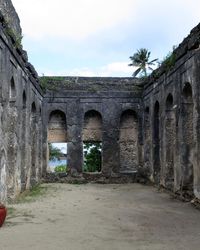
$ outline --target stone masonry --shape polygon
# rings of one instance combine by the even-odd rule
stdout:
[[[68,146],[67,160],[70,170],[69,175],[76,176],[83,176],[83,142],[102,142],[102,167],[100,176],[106,178],[119,178],[124,175],[129,176],[137,175],[137,178],[145,179],[178,194],[188,193],[200,199],[200,99],[200,24],[193,29],[189,35],[173,52],[174,62],[170,65],[163,65],[144,80],[135,78],[67,77],[43,77],[39,79],[37,73],[34,68],[28,61],[27,53],[22,49],[22,45],[16,44],[16,37],[21,35],[21,31],[19,19],[10,0],[0,0],[0,7],[0,113],[0,201],[11,199],[24,190],[40,182],[42,176],[45,176],[48,162],[48,143],[57,142],[66,142]],[[9,33],[10,28],[14,31]]]

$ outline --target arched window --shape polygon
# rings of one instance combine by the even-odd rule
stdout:
[[[119,138],[120,152],[120,172],[135,172],[138,165],[138,119],[137,115],[135,111],[129,109],[129,110],[124,111],[121,115],[120,120],[120,134]]]
[[[26,107],[26,93],[24,89],[22,99],[23,109],[27,108]]]
[[[84,162],[83,171],[88,172],[100,172],[102,167],[102,118],[101,114],[97,111],[93,110],[89,110],[91,111],[86,112],[84,116],[84,121],[83,134],[82,136],[83,140],[83,144]]]
[[[163,185],[168,189],[173,190],[174,186],[174,162],[175,142],[175,135],[176,131],[175,124],[175,115],[173,107],[173,97],[171,93],[169,93],[166,99],[165,111],[164,130],[164,143],[165,147],[164,154],[163,181],[164,181]]]
[[[186,189],[193,190],[193,155],[194,141],[193,120],[193,106],[194,106],[193,102],[193,98],[192,87],[190,83],[186,82],[183,87],[182,92],[181,116],[182,138],[181,155],[182,153],[182,166],[183,164],[182,173],[183,178],[182,183],[182,189]]]
[[[16,98],[16,88],[14,79],[12,76],[10,83],[10,92],[9,90],[10,99],[12,100]]]
[[[31,106],[31,112],[33,116],[36,112],[36,106],[34,101]]]
[[[156,101],[154,106],[153,123],[153,174],[155,183],[159,184],[160,182],[160,168],[161,170],[160,161],[160,116],[159,118],[160,112],[160,106],[158,101]]]

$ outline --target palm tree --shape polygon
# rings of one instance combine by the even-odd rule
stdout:
[[[144,48],[140,48],[142,49],[137,50],[137,52],[131,56],[130,55],[130,60],[133,62],[127,66],[132,66],[139,67],[134,71],[133,76],[136,77],[140,72],[141,74],[141,76],[147,77],[147,70],[149,70],[153,71],[153,68],[151,66],[155,65],[155,62],[159,59],[155,59],[151,61],[149,61],[150,56],[151,52]]]

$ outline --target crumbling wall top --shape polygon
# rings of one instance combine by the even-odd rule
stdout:
[[[11,1],[12,0],[0,0],[0,10],[6,21],[16,34],[16,35],[21,36],[22,32],[22,30],[20,24],[20,20],[16,11]]]

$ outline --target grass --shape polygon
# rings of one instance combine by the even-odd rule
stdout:
[[[7,207],[7,219],[10,219],[15,217],[16,215],[16,209],[12,207]]]
[[[10,203],[15,203],[20,204],[18,203],[33,202],[37,200],[37,199],[43,196],[47,193],[47,189],[48,187],[40,185],[37,185],[35,186],[29,190],[27,190],[22,193],[12,202]]]
[[[36,201],[47,193],[47,191],[48,187],[43,185],[37,185],[29,190],[25,191],[18,196],[14,201],[10,201],[7,207],[7,215],[5,223],[5,225],[10,226],[12,226],[20,224],[27,222],[31,223],[32,219],[34,219],[35,216],[29,210],[19,209],[18,206],[14,207],[16,204],[20,204],[28,202],[34,202]],[[17,218],[17,222],[16,220]]]

